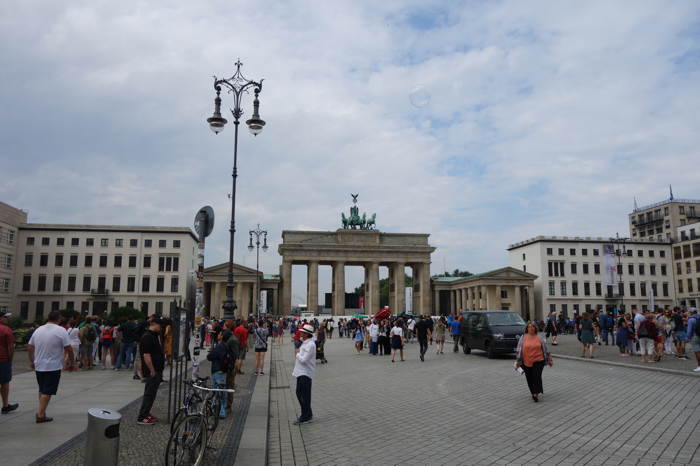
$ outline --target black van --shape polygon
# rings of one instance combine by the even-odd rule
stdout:
[[[514,353],[519,339],[523,335],[526,323],[518,313],[505,310],[469,311],[463,313],[460,328],[461,336],[460,340],[464,354],[469,354],[473,348],[486,351],[489,358],[493,358],[500,353]]]

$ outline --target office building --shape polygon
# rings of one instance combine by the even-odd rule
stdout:
[[[692,307],[698,307],[700,304],[700,221],[692,224],[681,226],[677,228],[678,243],[673,245],[673,264],[676,282],[677,297],[681,306]]]
[[[15,270],[17,261],[18,237],[18,229],[19,225],[27,221],[27,213],[1,202],[0,203],[0,313],[10,312],[17,313],[17,310],[13,308],[13,294],[15,286]]]
[[[700,200],[682,199],[676,199],[671,195],[668,200],[641,207],[636,207],[629,215],[630,238],[634,240],[659,241],[679,241],[677,231],[679,227],[700,221]]]

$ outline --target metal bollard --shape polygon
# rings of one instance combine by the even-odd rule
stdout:
[[[119,429],[120,421],[122,416],[119,412],[111,410],[95,408],[88,409],[87,441],[85,455],[85,466],[117,466],[119,458]]]

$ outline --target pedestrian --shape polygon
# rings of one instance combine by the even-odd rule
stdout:
[[[324,349],[326,340],[327,333],[325,325],[320,325],[316,333],[316,342],[315,340],[316,348],[316,359],[321,361],[322,364],[328,363],[325,357],[325,353]]]
[[[657,328],[655,323],[652,319],[648,310],[646,317],[640,324],[637,331],[637,336],[639,340],[640,349],[642,357],[642,361],[646,363],[655,361],[655,344],[657,336]]]
[[[444,354],[444,348],[446,329],[446,322],[444,316],[441,316],[438,321],[435,327],[436,354]]]
[[[212,381],[215,388],[222,388],[226,387],[226,375],[230,366],[235,366],[235,361],[231,360],[231,356],[228,350],[227,340],[231,337],[231,332],[225,331],[220,334],[219,342],[215,344],[206,357],[211,363],[211,367]],[[219,400],[219,418],[224,419],[227,417],[227,408],[226,395],[222,392],[217,392],[217,397]]]
[[[242,320],[238,326],[234,329],[234,335],[238,338],[239,344],[239,351],[238,358],[235,363],[236,367],[237,374],[244,374],[241,368],[247,352],[247,345],[249,332],[248,331],[248,325],[246,321]]]
[[[14,335],[11,328],[7,325],[12,313],[2,313],[0,316],[0,395],[2,399],[2,414],[6,414],[18,409],[19,403],[9,404],[9,394],[10,384],[12,377],[12,364],[14,352]]]
[[[391,340],[392,356],[391,363],[395,362],[396,350],[400,352],[401,361],[404,361],[404,354],[403,350],[404,346],[404,336],[401,319],[397,319],[394,323],[394,327],[390,330]]]
[[[625,357],[631,356],[628,352],[628,346],[629,334],[628,323],[622,318],[620,324],[618,325],[616,341],[619,349],[620,356]]]
[[[547,320],[545,332],[546,332],[545,337],[547,338],[551,338],[551,344],[556,347],[557,343],[557,337],[558,335],[556,325],[556,312],[551,312],[548,317]]]
[[[309,324],[305,324],[299,330],[301,334],[302,344],[298,352],[295,357],[295,365],[292,374],[297,379],[296,390],[296,395],[300,405],[301,413],[297,420],[293,421],[295,425],[311,422],[313,418],[311,406],[311,398],[312,380],[315,374],[316,358],[316,347],[313,339],[314,327]]]
[[[364,334],[363,329],[361,323],[358,322],[354,329],[353,342],[358,355],[361,353],[364,339]]]
[[[586,357],[586,349],[588,349],[589,354],[589,358],[593,359],[593,351],[595,342],[594,329],[594,325],[590,315],[587,311],[583,313],[579,326],[580,336],[580,340],[582,344],[582,353],[581,357],[584,358]]]
[[[545,364],[552,366],[553,360],[546,343],[546,339],[537,335],[538,329],[534,323],[528,322],[525,329],[525,333],[518,343],[516,351],[516,369],[522,368],[525,374],[528,386],[530,390],[533,401],[538,402],[539,396],[543,394],[542,373]]]
[[[60,317],[59,311],[51,311],[48,316],[46,324],[36,329],[31,338],[28,345],[28,354],[30,366],[35,372],[39,390],[39,407],[34,422],[38,423],[50,422],[54,419],[46,416],[46,410],[52,396],[57,393],[62,369],[72,370],[74,366],[74,357],[68,332],[58,324]]]
[[[233,363],[227,367],[226,386],[229,389],[235,389],[236,363],[238,359],[240,350],[240,343],[237,336],[235,336],[233,332],[234,328],[234,321],[228,320],[225,324],[226,332],[230,333],[230,335],[226,341],[228,353]],[[227,392],[227,409],[230,411],[233,401],[234,394],[231,392]]]
[[[418,342],[419,342],[420,352],[419,358],[423,363],[425,359],[425,354],[428,348],[428,339],[432,337],[432,334],[430,328],[430,324],[427,317],[423,315],[419,315],[419,321],[415,324],[414,328]]]
[[[453,348],[453,352],[456,353],[459,351],[459,343],[461,331],[461,323],[459,317],[450,315],[448,321],[450,328],[450,332],[453,339],[454,346]]]
[[[100,343],[101,347],[101,362],[103,370],[107,369],[107,356],[110,355],[110,361],[113,367],[116,367],[116,364],[114,352],[114,327],[108,322],[106,320],[101,329]]]
[[[380,330],[379,326],[374,319],[368,328],[368,331],[370,340],[369,345],[369,355],[377,355],[378,353],[379,340]]]
[[[136,327],[137,325],[133,316],[129,316],[126,322],[122,323],[119,328],[119,332],[121,335],[121,342],[117,359],[115,370],[120,370],[123,363],[128,371],[131,367],[132,361],[134,358],[134,353],[136,333]]]
[[[137,419],[137,423],[141,425],[153,425],[156,421],[155,417],[152,415],[151,410],[156,397],[158,388],[162,380],[162,374],[165,363],[165,359],[161,334],[161,329],[162,321],[158,316],[151,318],[148,327],[141,338],[139,345],[141,357],[141,368],[143,380],[145,380],[144,393],[142,402]]]
[[[698,316],[696,308],[691,308],[687,326],[687,335],[690,336],[691,348],[695,355],[697,363],[697,367],[692,371],[696,372],[700,372],[700,317]]]
[[[75,356],[74,359],[78,359],[78,363],[79,362],[80,332],[77,322],[75,318],[70,318],[69,325],[67,330],[71,344],[72,349]]]
[[[267,328],[267,322],[260,320],[257,326],[254,330],[254,346],[256,358],[255,367],[255,375],[264,375],[264,371],[265,355],[267,351],[267,339],[269,335]]]
[[[83,370],[90,370],[94,367],[93,352],[94,343],[97,338],[97,330],[91,323],[90,317],[87,317],[85,323],[81,329],[79,334],[80,342],[79,350],[80,352],[80,358]]]
[[[676,356],[678,359],[687,360],[686,351],[686,343],[688,339],[688,335],[686,331],[687,327],[687,321],[684,320],[684,317],[679,308],[675,308],[672,315],[673,336],[676,350]]]

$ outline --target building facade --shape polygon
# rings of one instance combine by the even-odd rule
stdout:
[[[675,199],[671,196],[668,200],[639,208],[635,207],[634,211],[628,215],[629,219],[630,238],[634,240],[659,241],[665,241],[674,242],[679,240],[677,229],[682,226],[700,221],[700,200],[680,199]]]
[[[509,246],[510,266],[537,275],[534,285],[536,315],[539,320],[550,312],[559,312],[566,316],[599,309],[613,310],[623,308],[627,311],[647,309],[650,303],[649,295],[654,293],[653,305],[663,308],[674,306],[676,297],[671,256],[671,246],[668,242],[626,241],[623,254],[621,246],[612,246],[610,241],[603,238],[559,237],[538,236]],[[613,276],[608,278],[606,274],[606,261],[605,248],[620,249],[620,254],[612,257]]]
[[[238,264],[234,264],[234,282],[233,297],[237,306],[236,317],[247,318],[251,316],[257,316],[255,297],[260,295],[259,291],[267,291],[267,301],[262,307],[261,312],[275,315],[279,314],[279,291],[280,277],[276,275],[269,275]],[[223,318],[223,304],[226,298],[226,287],[228,275],[228,262],[204,269],[204,292],[205,316]]]
[[[681,226],[677,229],[678,242],[673,245],[673,264],[676,282],[677,297],[681,306],[693,307],[697,308],[700,304],[700,221],[692,224]]]
[[[119,307],[133,307],[150,314],[161,314],[169,310],[169,303],[175,299],[182,300],[184,304],[194,299],[194,274],[197,242],[194,233],[187,227],[146,227],[44,224],[23,223],[18,226],[14,305],[23,321],[44,320],[49,311],[57,309],[73,309],[86,314],[99,315]]]
[[[20,224],[26,223],[27,219],[27,213],[21,210],[4,203],[0,202],[0,313],[11,312],[16,315],[19,311],[13,305],[13,299],[16,282],[15,281],[15,272],[17,264],[18,234],[18,229]]]

